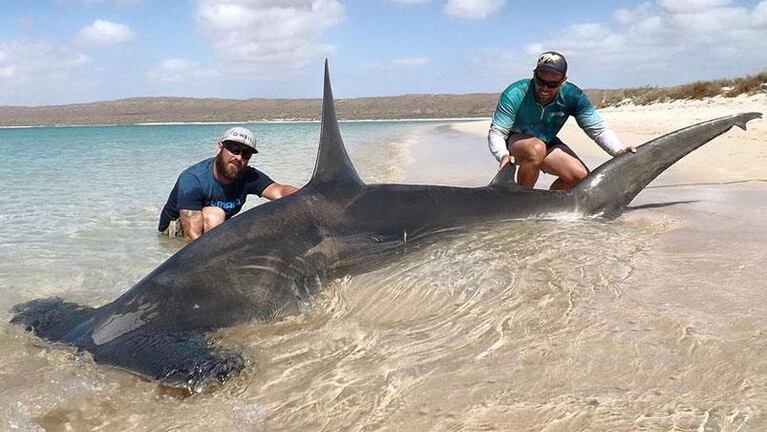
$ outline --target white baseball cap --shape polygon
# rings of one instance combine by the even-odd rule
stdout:
[[[231,141],[243,144],[251,148],[257,152],[256,145],[256,138],[254,133],[250,130],[246,128],[242,127],[234,127],[227,130],[224,135],[220,140],[221,144],[226,141]]]

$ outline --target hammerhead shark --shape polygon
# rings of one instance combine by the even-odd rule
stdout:
[[[253,321],[266,322],[297,314],[309,308],[324,283],[339,277],[370,271],[397,256],[405,255],[410,245],[439,240],[440,232],[486,222],[549,218],[553,215],[570,214],[579,217],[616,218],[642,189],[668,167],[692,151],[736,126],[745,130],[747,121],[761,117],[761,113],[741,113],[704,122],[659,137],[637,147],[635,154],[622,154],[601,165],[569,192],[523,189],[514,181],[515,167],[507,164],[487,186],[473,188],[430,185],[364,184],[356,171],[342,141],[326,61],[319,150],[311,181],[292,195],[253,208],[210,231],[177,252],[114,301],[97,308],[82,306],[58,298],[40,299],[14,306],[12,322],[25,327],[41,338],[89,352],[97,363],[119,368],[167,386],[194,392],[218,385],[241,371],[247,362],[239,352],[211,345],[207,334],[219,329]]]

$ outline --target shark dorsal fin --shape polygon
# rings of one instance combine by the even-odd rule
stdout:
[[[524,189],[515,181],[516,165],[512,163],[509,163],[502,169],[498,172],[489,185],[490,188],[512,190],[519,190]]]
[[[358,185],[363,184],[350,159],[344,145],[337,120],[329,73],[328,60],[325,60],[324,89],[319,147],[318,154],[313,174],[310,183],[344,183]]]

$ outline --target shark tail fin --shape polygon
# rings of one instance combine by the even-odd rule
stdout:
[[[335,107],[330,80],[328,61],[325,60],[324,89],[319,147],[318,154],[313,174],[310,183],[343,183],[349,185],[364,185],[348,155],[342,139],[336,115]]]
[[[747,130],[747,122],[754,119],[762,119],[762,113],[756,112],[751,112],[749,113],[744,113],[739,115],[733,116],[736,117],[735,125],[741,129],[745,131]]]
[[[749,112],[719,118],[699,123],[670,133],[642,144],[636,148],[636,153],[623,154],[608,161],[593,171],[570,192],[576,195],[580,212],[587,215],[596,215],[610,218],[617,217],[641,190],[654,179],[673,164],[689,153],[736,126],[745,130],[748,121],[761,117],[761,113]]]

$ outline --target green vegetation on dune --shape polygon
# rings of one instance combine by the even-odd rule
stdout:
[[[664,88],[649,86],[637,88],[604,91],[601,99],[591,98],[601,107],[618,106],[630,103],[637,105],[641,105],[678,100],[698,100],[716,96],[729,97],[734,97],[742,95],[751,95],[759,93],[767,93],[767,71],[754,75],[732,79],[725,79],[710,81],[700,81],[674,87]]]

